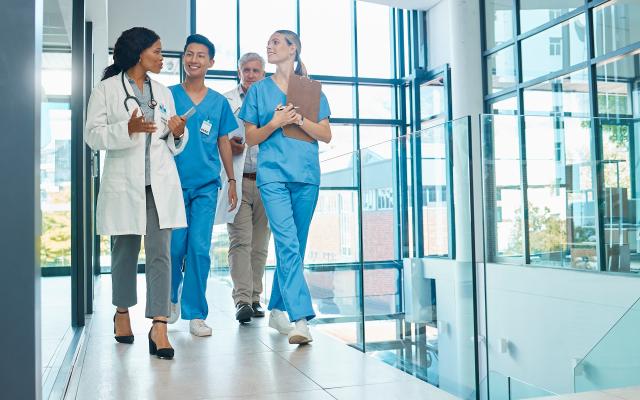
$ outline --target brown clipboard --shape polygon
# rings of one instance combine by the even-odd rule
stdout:
[[[314,122],[318,122],[318,116],[321,93],[321,83],[303,76],[291,74],[288,84],[286,104],[292,104],[298,108],[298,113],[302,115],[304,118]],[[306,133],[303,129],[296,125],[291,124],[285,126],[283,129],[284,136],[295,139],[311,142],[316,141]]]

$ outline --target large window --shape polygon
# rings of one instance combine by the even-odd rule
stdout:
[[[526,263],[614,271],[640,271],[640,252],[637,244],[638,220],[636,210],[638,179],[636,155],[638,151],[636,136],[640,114],[639,76],[640,30],[632,21],[640,20],[640,5],[637,1],[623,0],[596,2],[569,0],[546,2],[523,0],[516,2],[485,0],[486,40],[484,54],[487,75],[486,112],[516,115],[485,118],[485,150],[491,161],[486,215],[490,217],[488,253],[498,260],[514,256]],[[510,35],[506,30],[512,15],[517,15],[519,24]]]

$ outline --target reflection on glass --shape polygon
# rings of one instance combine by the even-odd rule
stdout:
[[[527,81],[549,73],[570,67],[586,60],[587,54],[585,19],[584,13],[580,15],[537,34],[522,41],[522,69],[523,81]]]
[[[579,71],[559,77],[525,89],[524,94],[524,98],[525,114],[539,113],[550,114],[555,114],[559,113],[564,115],[587,116],[590,114],[588,70],[584,69]]]
[[[619,58],[609,60],[597,65],[596,73],[597,77],[598,105],[598,112],[600,116],[620,117],[633,115],[636,116],[640,115],[640,86],[632,84],[640,78],[640,73],[637,67],[640,57],[640,51]]]
[[[524,253],[522,214],[522,201],[520,163],[520,153],[518,127],[518,117],[503,115],[485,116],[484,123],[484,163],[486,190],[488,235],[487,240],[488,251],[490,256],[501,257],[522,257]]]
[[[391,39],[391,8],[387,6],[361,1],[357,1],[356,5],[358,21],[363,21],[357,24],[358,74],[361,77],[389,78],[393,77],[393,69]]]
[[[417,139],[421,145],[422,168],[422,190],[423,228],[424,236],[423,251],[426,256],[444,256],[448,254],[448,243],[449,235],[447,185],[447,176],[446,141],[448,137],[447,130],[449,125],[444,124],[422,131]]]
[[[637,23],[640,19],[640,3],[636,0],[619,0],[608,2],[593,9],[595,55],[596,57],[640,41],[640,30]]]
[[[514,61],[514,46],[510,46],[487,57],[487,71],[488,85],[491,93],[495,93],[513,86],[516,84],[516,73]]]
[[[336,118],[354,118],[354,110],[353,85],[348,85],[328,84],[322,83],[322,90],[326,97],[330,105],[331,111],[331,117]]]
[[[266,60],[266,49],[269,38],[276,30],[284,29],[296,32],[296,0],[240,0],[240,53],[253,52],[260,54]],[[266,68],[266,72],[275,72],[275,66],[271,64],[267,63]],[[303,47],[302,58],[304,62],[306,40],[301,38]],[[225,36],[230,36],[229,31],[226,31]],[[235,65],[232,69],[236,70]],[[218,2],[215,2],[217,8]]]
[[[521,27],[520,32],[525,33],[530,30],[557,18],[567,13],[584,4],[584,0],[555,0],[552,2],[545,2],[538,0],[520,0],[520,23]]]
[[[489,49],[513,39],[513,25],[514,23],[513,0],[485,0],[485,5],[486,46]]]
[[[590,159],[591,150],[590,141],[590,125],[588,119],[552,117],[525,117],[525,133],[527,161],[526,166],[527,178],[529,248],[532,264],[564,266],[581,269],[597,269],[595,218],[595,208]]]
[[[206,36],[214,43],[216,49],[214,70],[236,70],[238,57],[237,50],[236,26],[237,14],[236,1],[222,1],[196,0],[196,26],[197,32]],[[266,45],[263,44],[260,48],[252,51],[262,54]],[[248,32],[254,28],[247,28]],[[267,37],[262,41],[266,43]],[[247,2],[245,0],[240,3]]]
[[[369,86],[359,85],[359,118],[386,119],[394,119],[394,114],[393,106],[394,104],[394,88],[390,86]]]
[[[352,2],[341,0],[326,0],[322,1],[312,0],[301,0],[300,5],[300,34],[303,39],[303,61],[307,67],[310,74],[346,76],[353,76],[352,59]],[[331,57],[326,53],[327,43],[331,43]],[[327,21],[331,21],[331,29],[327,29]]]

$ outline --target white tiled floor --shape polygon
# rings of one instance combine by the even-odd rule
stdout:
[[[211,338],[197,338],[190,335],[185,320],[170,326],[170,339],[177,353],[173,361],[159,360],[148,355],[146,335],[150,325],[144,318],[144,276],[139,276],[139,305],[131,309],[133,328],[136,340],[134,345],[118,344],[114,341],[112,319],[114,310],[110,303],[110,276],[103,276],[97,286],[96,310],[87,329],[87,341],[76,364],[66,399],[119,399],[239,399],[272,400],[381,399],[385,400],[402,399],[452,400],[456,397],[351,348],[316,330],[312,331],[315,339],[312,345],[301,347],[289,345],[286,338],[266,326],[267,319],[256,319],[249,325],[241,326],[235,321],[233,304],[230,298],[230,288],[218,279],[210,278],[208,293],[210,312],[208,323],[215,329]]]
[[[640,387],[629,387],[631,388],[614,389],[599,391],[588,392],[553,396],[540,397],[532,400],[640,400]]]

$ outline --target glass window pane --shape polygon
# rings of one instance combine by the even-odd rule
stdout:
[[[595,56],[599,56],[631,44],[640,41],[640,29],[637,22],[640,21],[640,3],[636,0],[620,0],[609,2],[593,9]]]
[[[362,77],[390,78],[393,77],[393,63],[392,58],[391,35],[390,8],[387,6],[361,1],[356,2],[357,10],[357,20],[362,22],[357,23],[358,75]]]
[[[444,77],[439,77],[431,81],[420,85],[420,117],[423,121],[439,115],[445,112],[446,94],[444,84]]]
[[[359,85],[359,117],[362,118],[385,119],[393,119],[394,88],[390,86],[367,86]]]
[[[576,118],[546,117],[525,117],[525,127],[527,160],[529,244],[532,264],[553,265],[587,269],[597,269],[595,238],[595,206],[591,170],[590,124],[588,119]]]
[[[353,85],[346,85],[328,84],[322,83],[322,90],[325,95],[326,96],[330,106],[332,118],[350,118],[354,117],[353,106],[354,100]]]
[[[635,52],[619,59],[610,60],[598,65],[596,69],[598,97],[598,109],[599,115],[604,116],[620,117],[640,114],[640,87],[634,83],[640,78],[640,73],[637,66],[640,61],[640,51]]]
[[[447,138],[446,126],[442,124],[423,131],[419,136],[422,160],[421,164],[422,178],[422,198],[424,242],[423,247],[425,255],[444,256],[448,254],[448,239],[449,235],[448,216],[448,203],[446,182],[447,173],[446,144]]]
[[[321,187],[351,187],[355,186],[357,181],[356,176],[354,148],[355,127],[351,125],[338,125],[332,124],[331,128],[332,132],[332,139],[329,144],[319,142],[319,151],[321,174]]]
[[[585,31],[585,18],[582,14],[572,19],[541,32],[530,38],[526,39],[522,42],[522,67],[523,81],[527,81],[549,73],[563,69],[587,60],[587,51]]]
[[[517,99],[514,94],[514,96],[501,100],[495,102],[491,104],[491,114],[501,114],[514,115],[518,113],[517,110],[518,110]]]
[[[360,148],[362,149],[370,147],[383,142],[387,142],[393,139],[395,135],[395,128],[390,126],[364,126],[360,126]],[[391,157],[390,148],[392,147],[388,146],[386,147],[377,147],[375,151],[380,151],[384,150],[386,152],[380,156],[382,157]]]
[[[520,0],[520,32],[524,33],[559,17],[567,13],[584,4],[584,0],[557,0],[551,1],[529,0]]]
[[[235,80],[225,79],[205,79],[205,85],[221,94],[223,94],[237,87],[239,83]]]
[[[236,1],[222,1],[196,0],[196,26],[197,32],[206,36],[213,42],[216,48],[215,63],[213,69],[222,70],[236,70],[238,57],[237,50],[236,26],[237,16]],[[263,51],[264,45],[259,48]],[[267,39],[266,37],[263,42],[266,43]]]
[[[320,190],[320,193],[309,231],[308,244],[305,253],[305,264],[341,263],[352,262],[357,262],[359,257],[358,200],[358,194],[356,190]]]
[[[500,115],[488,116],[484,124],[486,131],[485,135],[486,147],[491,152],[486,155],[484,168],[487,172],[487,201],[491,205],[486,209],[488,222],[495,233],[495,238],[492,238],[494,248],[490,249],[499,257],[522,257],[524,246],[523,240],[521,176],[520,171],[519,121],[517,116]]]
[[[352,22],[351,2],[342,0],[326,0],[322,1],[312,0],[301,0],[300,5],[300,34],[303,44],[302,58],[310,74],[325,75],[353,76],[352,34]],[[328,43],[331,43],[331,57],[327,57],[326,49]],[[331,21],[331,29],[327,29],[327,21]]]
[[[241,54],[248,52],[255,52],[263,56],[265,60],[267,59],[266,52],[266,47],[270,36],[277,30],[286,29],[296,32],[296,0],[240,0],[240,46]],[[267,63],[266,68],[266,72],[275,72],[275,66],[271,64]],[[303,49],[306,49],[304,39],[301,38]]]
[[[513,2],[512,0],[487,0],[485,3],[485,13],[486,19],[485,23],[486,29],[486,45],[487,49],[493,48],[502,43],[505,43],[513,38],[513,25],[514,21]]]
[[[524,114],[539,113],[551,114],[554,113],[561,113],[565,115],[588,116],[590,112],[588,71],[585,69],[573,73],[559,77],[528,88],[524,92],[524,100],[525,110]]]
[[[495,93],[513,86],[516,84],[516,73],[514,61],[514,46],[510,46],[487,57],[487,65],[488,83],[491,93]]]

